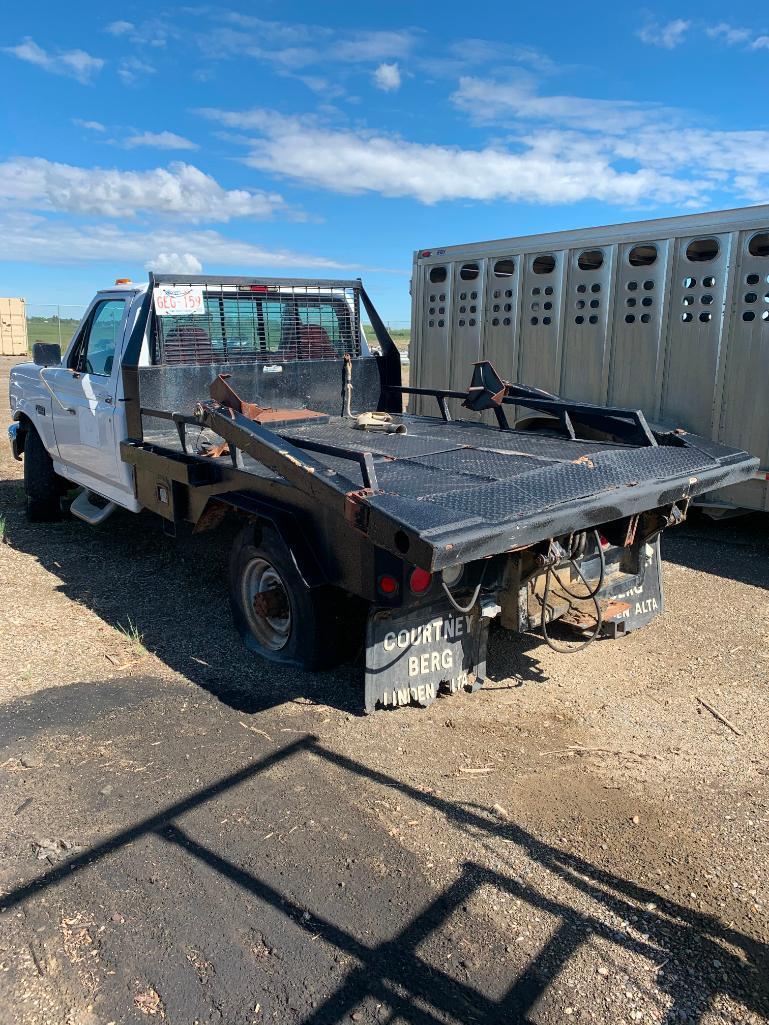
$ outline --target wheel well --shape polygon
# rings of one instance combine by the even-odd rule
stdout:
[[[286,545],[303,580],[311,587],[320,586],[327,583],[326,574],[293,513],[275,508],[256,508],[257,504],[223,496],[213,496],[208,500],[202,513],[195,523],[194,534],[217,529],[227,521],[234,520],[253,526],[254,544],[259,545],[264,531],[274,531]]]
[[[19,455],[23,454],[25,448],[26,438],[30,429],[34,429],[34,423],[28,415],[18,410],[14,415],[14,420],[20,425],[20,430],[17,436],[17,444]]]

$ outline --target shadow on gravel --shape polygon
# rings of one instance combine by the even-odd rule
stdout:
[[[231,546],[239,525],[226,523],[217,530],[197,536],[188,531],[171,538],[163,534],[161,521],[149,513],[135,515],[117,510],[101,528],[92,528],[74,518],[51,524],[29,524],[26,520],[18,481],[0,481],[0,509],[6,512],[5,540],[11,547],[32,557],[61,581],[60,592],[98,614],[111,628],[137,628],[146,647],[169,667],[234,709],[250,715],[297,698],[330,705],[352,714],[363,714],[363,664],[340,666],[329,672],[306,673],[256,658],[243,645],[233,625],[227,592],[227,571]],[[487,689],[493,689],[495,680],[515,678],[520,685],[547,681],[536,658],[527,653],[540,645],[539,637],[506,635],[489,661]]]
[[[705,515],[703,511],[695,509],[684,524],[666,531],[662,539],[662,551],[663,559],[695,570],[742,582],[756,587],[769,588],[769,514],[757,513],[715,521]]]
[[[238,526],[226,524],[216,531],[200,535],[187,532],[174,538],[163,535],[161,521],[147,512],[137,515],[117,510],[101,528],[92,528],[74,518],[51,524],[28,524],[17,481],[0,481],[0,508],[6,517],[5,540],[12,548],[31,556],[61,581],[60,592],[98,614],[111,628],[138,629],[145,647],[171,668],[237,711],[252,714],[299,697],[357,713],[361,711],[363,686],[361,669],[349,665],[324,673],[305,673],[254,658],[242,643],[232,623],[227,592],[227,572],[230,549]]]
[[[308,944],[319,938],[336,950],[343,961],[354,961],[338,987],[301,1019],[304,1025],[320,1025],[363,1017],[354,1010],[365,1001],[377,1002],[377,1020],[402,1020],[419,1025],[474,1022],[497,1023],[526,1022],[537,1004],[547,999],[548,987],[579,948],[594,937],[658,963],[656,985],[670,996],[665,1022],[699,1021],[722,995],[760,1016],[769,1012],[769,948],[710,915],[695,911],[539,839],[511,821],[502,821],[485,807],[456,803],[420,790],[327,749],[315,737],[307,736],[172,804],[10,892],[0,902],[0,910],[30,912],[32,903],[46,900],[46,890],[150,833],[224,878],[301,929]],[[301,754],[314,756],[363,781],[396,791],[441,813],[456,827],[477,839],[496,838],[512,843],[582,895],[627,923],[643,915],[642,928],[617,930],[589,911],[580,911],[510,875],[467,861],[456,880],[404,925],[396,935],[377,943],[366,939],[376,930],[364,928],[361,936],[326,917],[311,914],[281,890],[190,835],[175,820],[239,784]],[[482,987],[485,973],[510,972],[480,949],[481,964],[463,980],[427,958],[424,944],[482,888],[488,887],[507,893],[557,920],[558,924],[547,943],[495,1000]]]

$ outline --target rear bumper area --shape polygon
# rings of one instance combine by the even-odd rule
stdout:
[[[508,556],[507,567],[465,613],[461,602],[473,601],[471,592],[453,595],[456,605],[444,597],[425,604],[392,609],[373,607],[367,620],[366,639],[365,712],[405,705],[427,706],[439,696],[480,689],[485,679],[489,621],[499,615],[503,627],[517,633],[542,632],[543,617],[549,632],[556,624],[567,645],[602,638],[618,638],[647,625],[665,609],[658,534],[651,540],[620,547],[603,540],[600,554],[595,540],[578,556],[532,571],[531,556]],[[598,587],[594,598],[588,593]]]

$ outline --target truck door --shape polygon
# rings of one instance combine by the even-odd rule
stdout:
[[[125,298],[109,297],[96,301],[69,352],[63,367],[47,372],[47,379],[59,401],[52,403],[52,417],[60,461],[81,472],[81,476],[94,478],[114,485],[119,483],[119,475],[115,420],[116,393],[120,370],[120,354],[128,304]]]

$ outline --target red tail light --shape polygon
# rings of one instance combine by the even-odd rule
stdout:
[[[415,568],[412,572],[409,579],[409,585],[412,592],[416,594],[423,594],[428,590],[432,582],[432,574],[420,568]]]
[[[397,579],[390,575],[385,574],[380,577],[378,581],[378,588],[381,593],[387,596],[392,596],[398,593],[399,585]]]

